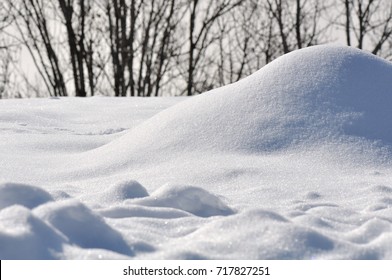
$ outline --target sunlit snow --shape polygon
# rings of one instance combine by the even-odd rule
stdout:
[[[98,97],[83,99],[76,98],[5,100],[0,101],[0,259],[7,259],[248,259],[392,259],[392,63],[350,47],[318,46],[295,51],[279,58],[252,75],[236,83],[190,98],[118,98]]]

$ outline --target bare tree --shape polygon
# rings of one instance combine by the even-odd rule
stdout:
[[[106,47],[105,40],[106,35],[103,28],[106,22],[105,16],[98,4],[99,2],[92,0],[87,0],[84,24],[85,28],[84,36],[84,53],[83,57],[85,64],[86,72],[88,80],[88,87],[90,92],[90,96],[94,96],[98,88],[98,84],[102,82],[103,72],[110,56]]]
[[[10,91],[11,91],[13,84],[12,86],[11,81],[12,69],[11,71],[13,58],[12,51],[7,47],[5,47],[0,49],[0,99],[3,98],[11,97],[12,95]]]
[[[10,82],[10,62],[11,58],[10,51],[10,47],[9,43],[6,38],[4,31],[10,24],[10,20],[8,8],[3,1],[0,5],[0,99],[8,96],[7,92],[9,87]]]
[[[361,49],[366,49],[375,54],[381,54],[385,43],[391,38],[392,32],[392,2],[384,0],[345,0],[339,4],[344,4],[344,22],[346,41],[349,46],[353,45]]]
[[[85,6],[87,5],[85,0],[78,0],[76,5],[73,0],[58,0],[61,12],[63,17],[67,32],[68,43],[70,54],[70,58],[72,66],[75,91],[75,95],[81,97],[87,96],[85,84],[85,79],[84,60],[86,52],[85,49],[85,36],[86,28],[85,24],[86,20],[86,14],[89,8]],[[74,28],[74,22],[77,21],[77,26],[78,27]]]
[[[344,0],[345,9],[345,30],[347,45],[350,46],[351,46],[351,0]]]
[[[126,67],[132,68],[133,66],[134,44],[132,36],[134,36],[136,18],[139,12],[135,12],[136,1],[132,1],[131,6],[130,21],[131,31],[128,30],[128,7],[124,0],[116,0],[114,1],[106,1],[106,12],[108,16],[109,28],[110,50],[112,62],[115,96],[126,96],[127,92],[126,72],[125,74]],[[132,80],[132,88],[134,91],[134,84]],[[143,4],[141,0],[139,5]],[[129,78],[132,79],[133,75]]]
[[[198,87],[198,81],[195,81],[195,77],[197,73],[197,70],[204,71],[203,66],[199,65],[202,58],[206,56],[207,51],[217,39],[214,35],[212,31],[218,19],[232,10],[242,4],[243,0],[232,1],[224,0],[219,0],[215,1],[211,0],[204,1],[196,0],[188,0],[189,18],[188,48],[187,57],[188,64],[186,73],[187,85],[186,93],[188,96],[202,92],[211,86],[201,82],[202,87]],[[203,77],[201,81],[207,81]]]
[[[67,96],[70,89],[78,96],[93,96],[98,92],[104,94],[114,92],[114,96],[130,96],[191,95],[201,93],[214,87],[237,81],[254,72],[277,57],[290,51],[332,40],[328,32],[332,24],[338,26],[347,44],[368,50],[385,57],[392,54],[389,50],[392,45],[392,2],[385,0],[188,0],[61,0],[55,1],[39,0],[5,0],[0,3],[0,47],[3,59],[3,73],[10,71],[9,47],[1,39],[5,29],[11,28],[20,34],[13,34],[29,51],[37,69],[51,96]],[[334,15],[334,20],[326,21],[328,15]],[[339,10],[329,9],[336,6]]]
[[[283,51],[283,53],[287,53],[291,51],[291,47],[289,45],[288,38],[293,29],[293,24],[289,16],[291,16],[289,6],[289,2],[280,0],[267,0],[269,11],[277,22],[279,34],[280,35]],[[288,15],[285,13],[289,13]]]
[[[219,86],[236,81],[255,72],[281,54],[281,45],[280,36],[276,31],[276,26],[275,19],[269,10],[264,1],[254,0],[243,1],[243,5],[239,6],[232,10],[229,14],[222,17],[218,22],[222,32],[219,36],[220,61],[218,70],[219,74]]]
[[[11,7],[5,2],[0,2],[0,31],[3,36],[3,34],[4,30],[12,24],[13,19],[10,13],[11,11]],[[3,45],[0,45],[0,48],[4,48],[7,46]]]
[[[115,96],[159,96],[163,86],[169,78],[165,76],[174,64],[174,59],[178,54],[178,49],[174,35],[183,13],[179,13],[183,6],[180,0],[153,0],[149,1],[139,0],[133,0],[129,1],[121,0],[116,1],[106,1],[105,7],[108,20],[109,42],[112,66],[113,88],[115,92]]]
[[[266,0],[269,12],[275,20],[277,27],[276,31],[280,38],[282,49],[282,53],[287,53],[293,50],[317,44],[322,40],[322,36],[330,25],[322,23],[322,15],[328,7],[326,1],[316,0],[290,0],[286,1],[278,0]]]
[[[53,96],[66,96],[68,95],[64,77],[61,68],[58,54],[54,45],[54,36],[49,28],[51,20],[49,14],[53,14],[53,10],[47,5],[46,1],[38,0],[22,0],[18,1],[6,0],[11,10],[15,24],[15,28],[19,31],[20,38],[19,39],[26,47],[30,53],[38,72],[39,72],[44,81],[48,91]]]

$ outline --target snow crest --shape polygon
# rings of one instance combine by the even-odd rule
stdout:
[[[45,203],[53,200],[52,196],[49,193],[42,189],[37,187],[28,185],[13,183],[4,183],[0,185],[0,209],[2,209],[15,204],[17,205],[21,205],[30,209]]]
[[[220,198],[199,187],[192,186],[172,185],[167,184],[155,191],[150,197],[135,202],[140,205],[160,207],[167,207],[180,209],[201,217],[208,217],[218,215],[229,215],[234,213],[234,211],[224,204]]]
[[[103,159],[98,165],[115,162],[121,165],[129,165],[138,160],[145,161],[148,157],[161,158],[169,158],[191,152],[228,153],[238,152],[253,153],[267,153],[292,149],[315,147],[331,142],[356,144],[366,150],[380,144],[390,146],[392,142],[392,127],[388,120],[392,119],[392,111],[389,106],[392,102],[392,82],[389,78],[392,74],[392,64],[382,59],[354,48],[333,46],[316,46],[293,52],[279,58],[252,75],[233,84],[219,88],[177,104],[156,115],[132,130],[122,137],[87,154],[87,157],[99,157]]]

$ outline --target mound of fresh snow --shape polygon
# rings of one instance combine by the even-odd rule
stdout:
[[[188,152],[234,152],[261,153],[286,150],[293,148],[308,148],[331,142],[354,142],[360,139],[367,150],[376,141],[386,145],[392,144],[392,127],[389,122],[392,118],[391,106],[392,102],[392,64],[375,56],[353,48],[333,46],[316,46],[293,52],[279,58],[252,75],[238,82],[187,100],[167,109],[151,118],[122,137],[86,155],[86,158],[101,158],[99,165],[106,161],[110,166],[114,161],[117,166],[129,164],[137,160],[145,160],[148,155],[156,160],[161,157],[165,158]]]
[[[150,206],[177,208],[201,217],[208,217],[218,215],[229,215],[235,213],[228,206],[224,204],[220,198],[201,188],[193,186],[171,185],[164,185],[153,193],[151,196],[137,201],[135,204]]]
[[[67,240],[62,234],[46,223],[31,213],[30,209],[17,205],[16,205],[0,210],[0,259],[48,259],[59,258],[61,255],[55,255],[62,251],[63,244],[67,242]]]
[[[43,220],[50,224],[61,232],[73,243],[83,248],[97,248],[108,249],[120,253],[131,255],[133,254],[121,235],[117,231],[113,229],[99,216],[94,213],[84,205],[79,202],[71,200],[66,200],[59,202],[46,204],[39,207],[34,210],[34,213]]]
[[[115,184],[109,187],[98,194],[97,193],[89,194],[84,197],[84,200],[88,200],[92,198],[96,201],[101,203],[110,204],[124,201],[128,199],[140,198],[145,197],[149,195],[146,189],[138,182],[134,180],[125,180]]]
[[[5,183],[0,185],[0,209],[2,209],[15,204],[24,206],[31,209],[39,205],[53,200],[50,194],[43,190],[37,187],[27,185],[12,183]]]

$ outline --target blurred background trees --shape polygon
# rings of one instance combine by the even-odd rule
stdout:
[[[135,96],[194,95],[238,80],[256,71],[279,56],[297,49],[324,43],[340,43],[366,50],[387,59],[391,59],[392,29],[392,1],[386,0],[164,0],[2,0],[0,6],[0,98],[43,96],[77,96],[81,97],[98,95],[119,96]]]

